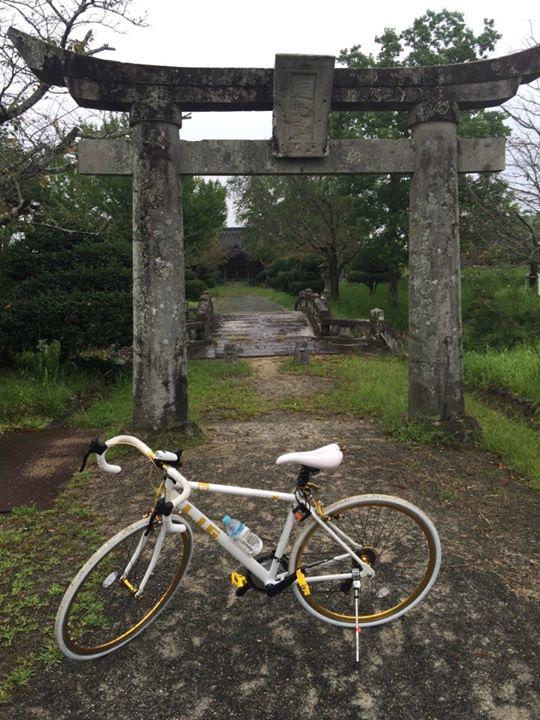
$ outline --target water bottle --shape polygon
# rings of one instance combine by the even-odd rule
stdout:
[[[262,540],[248,528],[245,524],[238,520],[232,518],[228,515],[224,515],[222,521],[226,528],[227,535],[232,539],[248,553],[251,555],[257,555],[262,551],[263,545]]]

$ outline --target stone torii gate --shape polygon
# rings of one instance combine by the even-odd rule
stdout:
[[[495,59],[446,66],[348,69],[335,68],[333,56],[277,55],[274,69],[232,68],[183,68],[130,64],[79,55],[50,45],[12,28],[9,36],[36,76],[48,85],[65,86],[80,107],[129,112],[133,133],[133,144],[112,140],[88,140],[80,142],[79,159],[81,173],[133,175],[134,425],[150,428],[180,427],[187,422],[186,342],[182,210],[180,201],[180,175],[204,175],[393,173],[411,175],[409,252],[410,298],[409,415],[457,424],[464,416],[457,173],[462,172],[492,172],[504,169],[504,141],[500,139],[457,139],[459,111],[497,106],[514,96],[519,86],[540,76],[540,46]],[[183,111],[273,110],[273,137],[271,141],[179,141],[179,131]],[[330,110],[408,111],[410,138],[399,140],[329,140]]]

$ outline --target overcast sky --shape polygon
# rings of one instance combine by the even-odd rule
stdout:
[[[526,47],[532,28],[540,42],[540,5],[538,0],[480,0],[437,2],[426,0],[385,0],[381,2],[354,0],[276,0],[264,3],[259,0],[155,0],[136,0],[133,5],[135,13],[147,13],[148,28],[128,28],[124,35],[115,35],[111,40],[117,52],[101,55],[112,59],[133,62],[182,66],[206,66],[273,67],[275,53],[337,54],[343,49],[359,43],[364,51],[377,51],[375,37],[387,27],[403,30],[428,9],[439,10],[446,8],[465,12],[466,22],[478,33],[482,28],[483,18],[493,18],[497,29],[503,36],[496,49],[496,56],[516,51]],[[181,130],[182,138],[192,140],[208,138],[239,138],[251,139],[268,138],[271,134],[271,113],[262,112],[208,113],[194,113]],[[234,223],[234,216],[230,213],[229,224]]]
[[[496,54],[504,54],[521,49],[526,45],[532,23],[540,37],[540,3],[536,0],[480,0],[437,2],[426,0],[385,0],[381,2],[356,0],[274,0],[264,3],[259,0],[151,0],[136,0],[133,6],[139,14],[147,11],[149,27],[142,29],[128,29],[125,35],[113,37],[116,52],[106,56],[123,61],[184,66],[234,66],[273,67],[275,53],[338,54],[340,50],[359,43],[366,52],[378,49],[374,39],[386,26],[402,30],[428,9],[439,10],[446,8],[465,12],[466,21],[477,32],[481,31],[483,18],[493,18],[497,29],[504,35],[497,48]],[[182,130],[183,139],[224,138],[265,138],[271,135],[271,113],[244,112],[240,113],[195,113]]]

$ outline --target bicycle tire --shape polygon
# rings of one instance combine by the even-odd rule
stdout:
[[[111,538],[91,556],[72,581],[60,603],[55,622],[55,636],[60,649],[69,659],[82,660],[95,659],[118,649],[135,638],[149,626],[168,605],[177,591],[189,567],[193,546],[191,528],[178,516],[172,516],[172,522],[184,524],[186,531],[167,534],[159,558],[140,600],[127,586],[121,575],[148,524],[148,519],[142,519],[125,528]],[[162,525],[157,522],[149,534],[147,543],[138,561],[129,573],[129,583],[136,588],[145,573],[156,540]],[[118,611],[118,620],[114,621],[113,615]]]
[[[357,551],[362,559],[372,565],[375,572],[374,579],[363,578],[360,593],[359,625],[364,627],[379,625],[396,619],[412,609],[426,596],[437,578],[441,561],[440,540],[435,526],[426,514],[409,502],[393,496],[371,494],[342,499],[325,509],[325,513],[337,527],[342,527],[354,541],[367,550]],[[311,518],[291,551],[290,567],[296,569],[303,568],[311,593],[305,596],[297,584],[293,588],[296,598],[309,613],[321,620],[340,627],[355,628],[355,621],[352,582],[339,580],[310,583],[310,577],[322,573],[314,568],[332,565],[333,574],[350,573],[354,563],[351,557],[331,562],[327,558],[343,555],[344,551],[335,540],[328,536],[317,522]],[[416,567],[417,578],[406,584],[414,560]],[[398,528],[401,535],[401,550],[392,535]],[[387,522],[391,518],[390,530]]]

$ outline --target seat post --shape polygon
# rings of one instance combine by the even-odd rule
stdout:
[[[315,475],[319,473],[319,469],[303,465],[302,465],[300,469],[298,477],[296,482],[298,487],[305,487],[308,483],[312,475]]]

